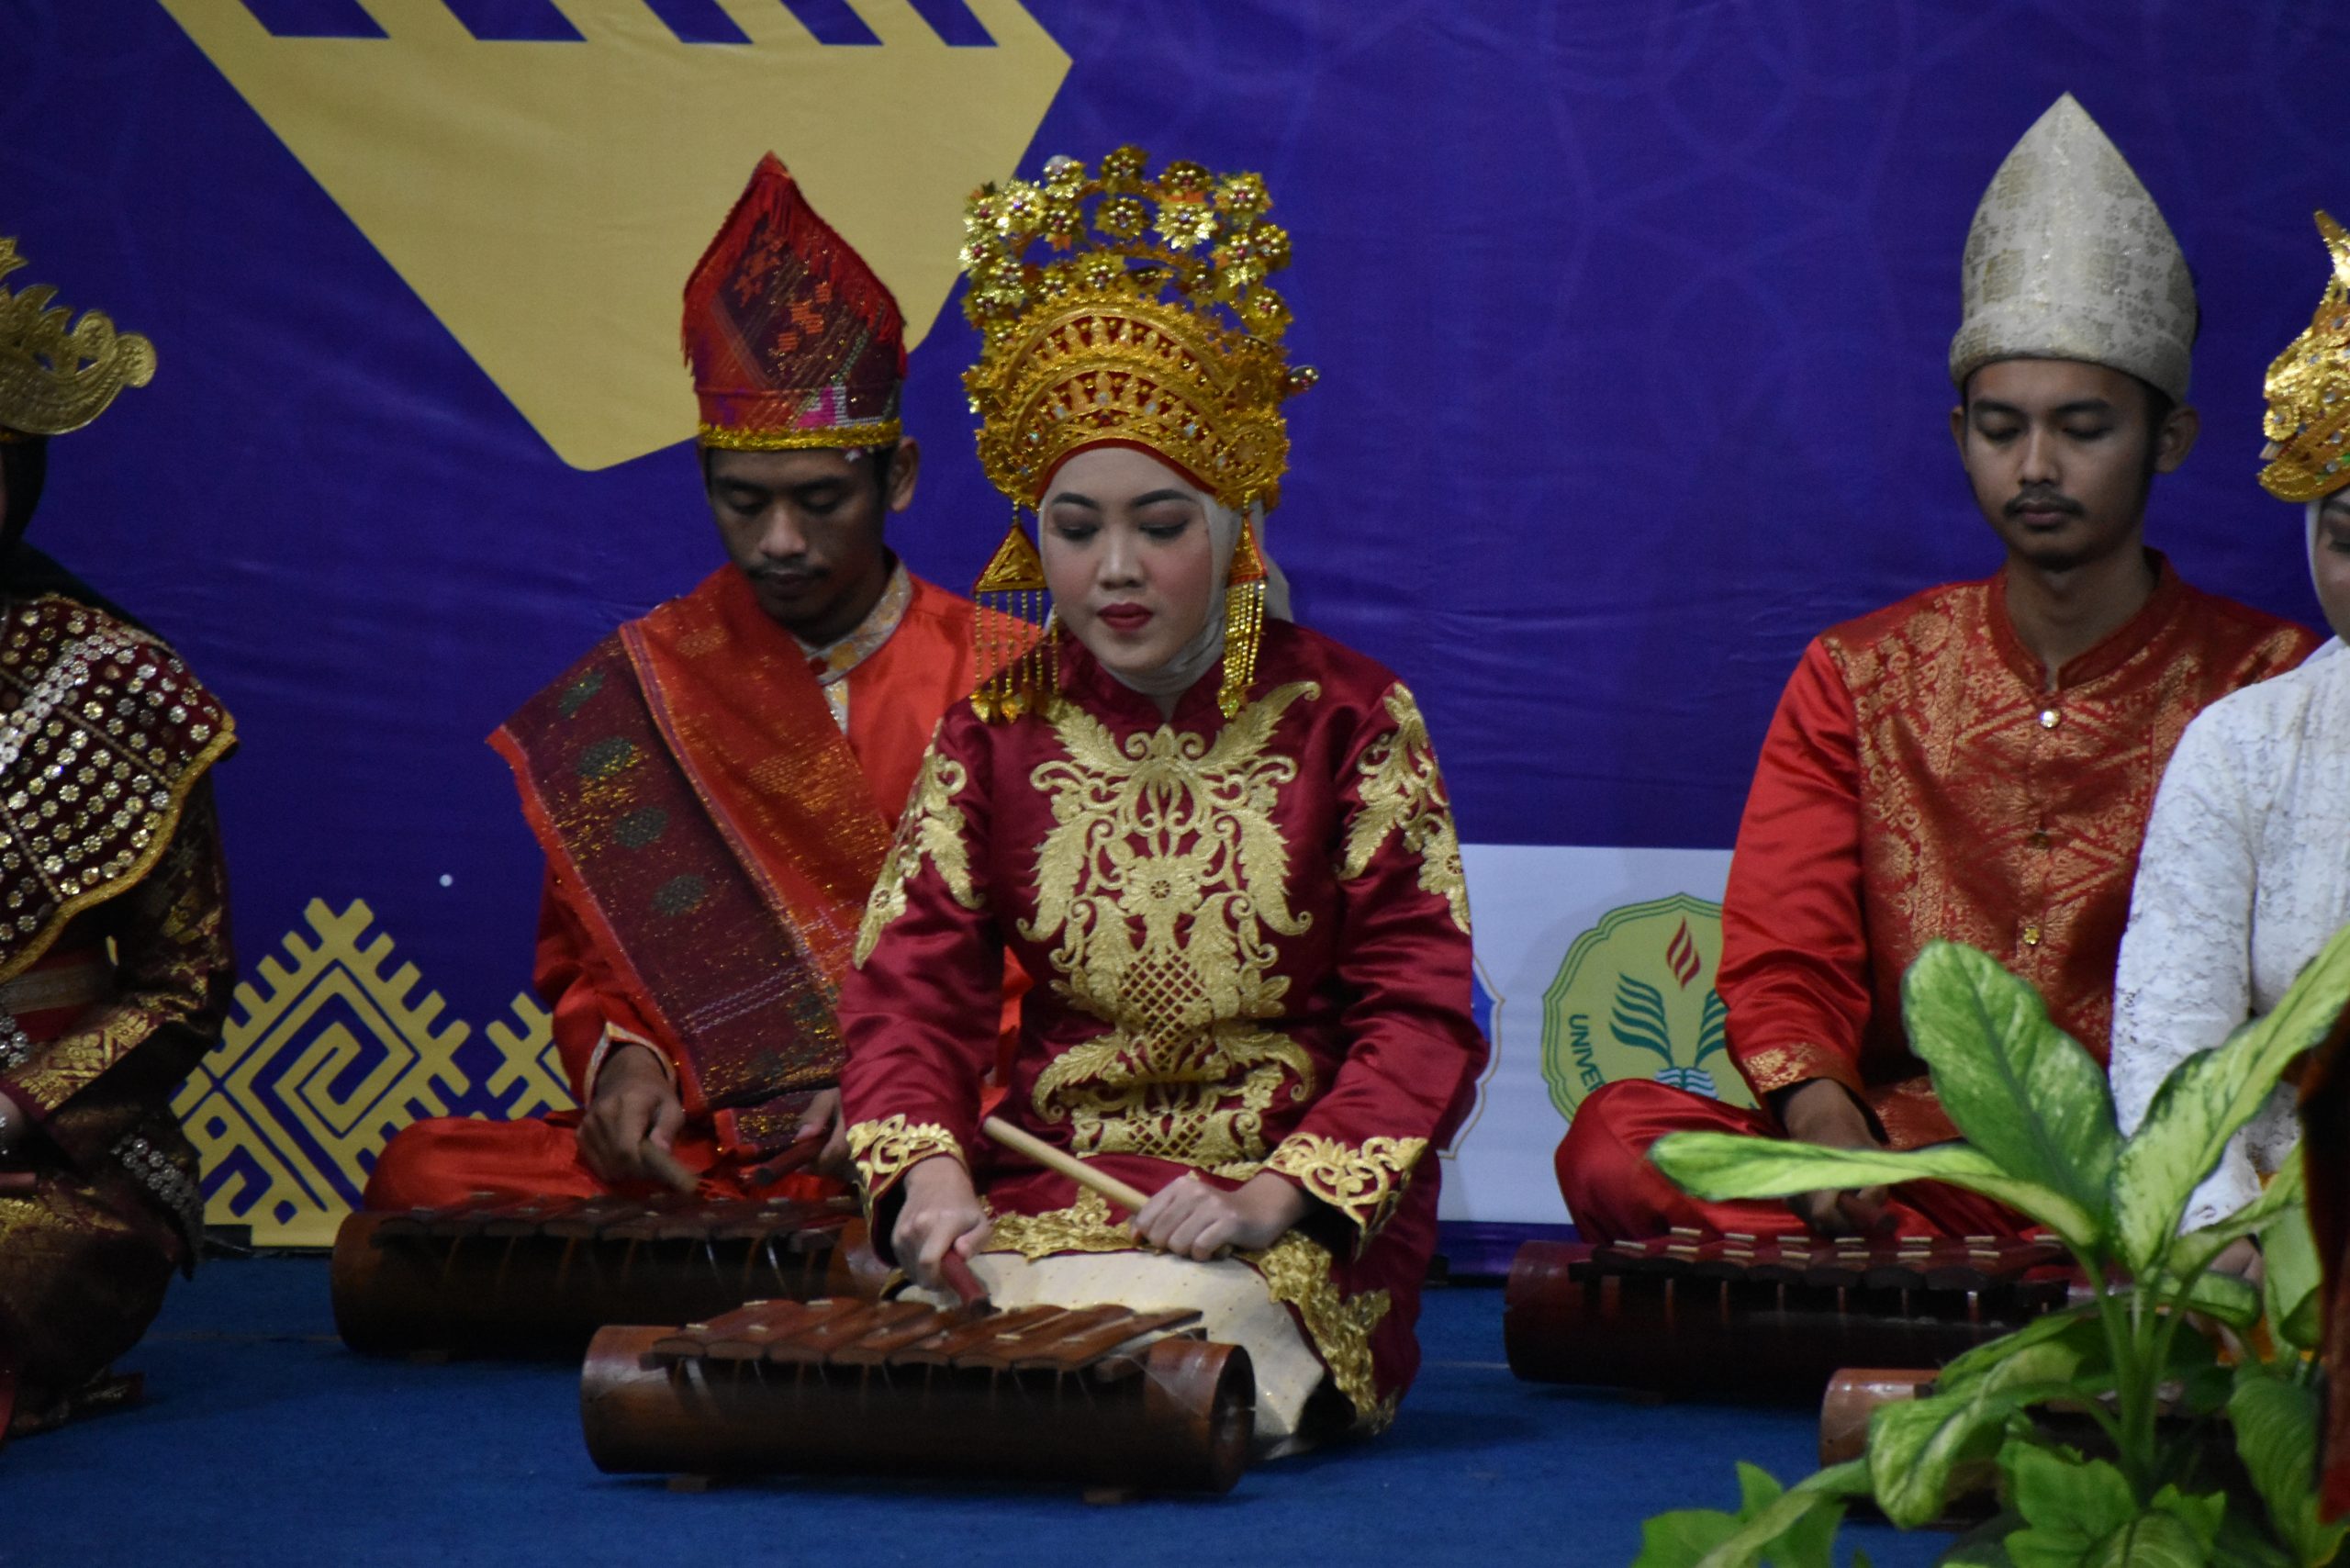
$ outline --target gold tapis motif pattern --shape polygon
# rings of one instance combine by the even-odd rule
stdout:
[[[287,934],[280,956],[264,957],[236,991],[236,1005],[219,1041],[174,1097],[173,1108],[197,1150],[209,1224],[249,1226],[256,1245],[325,1246],[357,1199],[375,1156],[393,1134],[421,1117],[471,1113],[504,1119],[572,1107],[544,1013],[526,993],[513,999],[511,1018],[495,1021],[484,1031],[490,1064],[468,1069],[484,1047],[461,1053],[475,1033],[466,1022],[448,1017],[442,995],[423,989],[415,965],[394,962],[395,940],[375,930],[375,912],[362,900],[338,912],[314,900],[305,913],[308,930]]]
[[[1268,1169],[1296,1179],[1309,1194],[1340,1212],[1359,1228],[1358,1251],[1387,1221],[1402,1196],[1408,1175],[1427,1147],[1425,1138],[1376,1137],[1366,1139],[1360,1148],[1312,1134],[1296,1133],[1284,1139],[1267,1162]]]
[[[1280,1092],[1302,1102],[1315,1093],[1316,1073],[1305,1049],[1252,1021],[1280,1016],[1288,987],[1269,933],[1298,935],[1312,919],[1288,908],[1285,841],[1272,812],[1280,790],[1296,777],[1296,762],[1267,748],[1273,731],[1292,704],[1320,696],[1315,683],[1295,681],[1248,705],[1213,739],[1165,726],[1116,742],[1099,720],[1070,703],[1053,721],[1068,758],[1037,766],[1030,782],[1048,798],[1055,824],[1037,853],[1037,914],[1020,934],[1050,947],[1054,990],[1112,1029],[1058,1056],[1036,1079],[1031,1103],[1048,1121],[1069,1115],[1073,1154],[1138,1153],[1236,1175],[1254,1172],[1267,1155],[1261,1114]]]
[[[1447,902],[1454,925],[1465,934],[1471,930],[1466,885],[1458,836],[1425,721],[1409,689],[1398,682],[1385,695],[1384,707],[1398,727],[1366,746],[1360,760],[1361,808],[1349,826],[1339,876],[1348,881],[1361,878],[1389,836],[1400,833],[1405,847],[1421,858],[1420,889]]]
[[[973,887],[968,844],[968,820],[954,801],[968,781],[964,765],[942,756],[934,746],[925,758],[901,818],[894,843],[869,898],[856,940],[853,961],[861,968],[889,925],[907,909],[906,882],[928,857],[956,901],[967,910],[982,907]]]

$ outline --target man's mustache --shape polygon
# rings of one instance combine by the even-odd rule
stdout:
[[[2042,511],[2054,510],[2079,516],[2085,510],[2079,503],[2059,492],[2049,489],[2026,489],[2011,499],[2004,508],[2005,514],[2012,518],[2026,510]]]
[[[806,560],[781,562],[767,562],[745,568],[745,574],[755,582],[802,580],[819,575],[822,569]]]

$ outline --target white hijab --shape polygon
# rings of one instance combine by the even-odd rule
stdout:
[[[1205,516],[1214,556],[1214,575],[1205,620],[1201,628],[1171,658],[1153,670],[1134,678],[1111,670],[1112,677],[1130,689],[1155,699],[1173,699],[1187,691],[1215,666],[1224,650],[1228,574],[1241,529],[1241,514],[1203,491],[1184,484],[1181,487],[1200,504]],[[1269,550],[1265,515],[1261,503],[1253,503],[1248,514],[1266,571],[1266,614],[1283,620],[1292,620],[1287,580]]]

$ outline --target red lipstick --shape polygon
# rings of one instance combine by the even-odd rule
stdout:
[[[1154,618],[1155,612],[1138,603],[1121,601],[1104,607],[1097,611],[1097,619],[1114,631],[1128,633],[1139,631]]]

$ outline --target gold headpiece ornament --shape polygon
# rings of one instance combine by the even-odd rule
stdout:
[[[2277,449],[2258,477],[2262,486],[2281,499],[2299,502],[2319,498],[2350,484],[2350,235],[2323,210],[2314,217],[2332,260],[2332,274],[2311,324],[2272,362],[2264,382],[2267,405],[2263,431]]]
[[[118,332],[107,316],[88,310],[68,330],[71,310],[50,305],[56,290],[43,284],[12,295],[0,286],[0,438],[52,436],[70,432],[93,421],[126,386],[144,386],[151,379],[156,361],[152,344],[141,335]],[[27,264],[11,238],[0,237],[0,280]]]
[[[1130,145],[1110,152],[1091,174],[1075,158],[1051,159],[1042,180],[982,186],[967,205],[965,314],[982,332],[982,354],[966,375],[983,470],[1016,509],[1011,530],[979,582],[983,683],[974,703],[984,718],[1017,718],[1053,688],[1049,632],[1020,651],[990,609],[1033,622],[1045,590],[1041,562],[1018,521],[1018,508],[1037,506],[1047,478],[1071,452],[1106,442],[1127,442],[1158,454],[1246,519],[1252,505],[1274,506],[1290,445],[1281,405],[1317,379],[1311,367],[1290,367],[1281,343],[1290,312],[1265,279],[1289,263],[1289,235],[1264,218],[1271,201],[1259,174],[1214,175],[1198,164],[1177,160],[1147,177],[1147,153]],[[1224,711],[1237,713],[1253,673],[1264,577],[1251,527],[1245,522],[1229,576]],[[1036,242],[1067,255],[1031,259]]]

